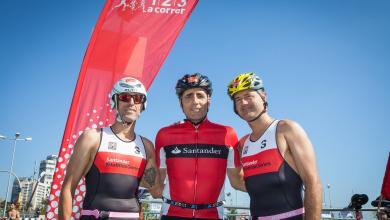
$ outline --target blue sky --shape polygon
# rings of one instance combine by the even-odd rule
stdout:
[[[288,118],[299,122],[308,133],[315,148],[321,178],[324,186],[329,183],[332,207],[345,207],[353,193],[365,193],[373,200],[379,195],[390,146],[389,130],[390,94],[385,87],[389,84],[390,56],[390,2],[375,0],[371,1],[355,0],[282,1],[278,0],[228,1],[215,0],[199,2],[175,44],[149,91],[149,105],[137,124],[136,131],[154,141],[157,129],[184,118],[174,91],[175,81],[185,73],[201,72],[209,76],[213,83],[214,91],[209,119],[216,122],[233,126],[240,137],[249,132],[248,126],[233,113],[231,102],[226,94],[226,84],[240,72],[255,71],[263,78],[268,95],[270,115],[279,119]],[[103,0],[65,1],[60,3],[47,0],[36,1],[28,0],[23,1],[3,0],[0,9],[0,77],[0,91],[2,102],[0,110],[0,134],[12,137],[17,131],[34,139],[30,142],[18,142],[16,153],[14,171],[20,177],[32,175],[35,160],[40,161],[50,154],[57,155],[82,59],[98,16],[104,4]],[[0,170],[9,169],[13,145],[8,141],[0,141]],[[0,197],[5,197],[7,175],[0,172]],[[249,204],[249,199],[245,194],[238,193],[238,204]],[[328,189],[325,200],[329,204]]]

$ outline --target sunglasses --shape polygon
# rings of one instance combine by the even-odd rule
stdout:
[[[134,104],[140,104],[144,103],[145,99],[146,99],[145,95],[139,94],[122,93],[121,93],[119,94],[118,95],[118,99],[123,102],[127,102],[127,103],[131,101],[131,99],[133,100]]]

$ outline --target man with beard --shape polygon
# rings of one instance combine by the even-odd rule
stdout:
[[[207,118],[208,109],[211,101],[212,89],[211,83],[208,77],[199,73],[186,75],[177,81],[176,88],[176,93],[179,99],[180,105],[186,117],[184,121],[160,129],[156,138],[156,155],[162,181],[166,180],[163,193],[162,220],[193,219],[223,219],[224,182],[227,172],[231,185],[236,189],[245,190],[238,159],[237,144],[237,137],[235,131],[230,127],[210,122]]]
[[[148,189],[153,196],[159,195],[159,178],[155,160],[154,148],[151,141],[135,133],[135,124],[141,113],[147,106],[147,95],[144,85],[136,79],[131,77],[126,77],[119,80],[114,86],[110,94],[110,100],[111,108],[116,109],[117,113],[116,121],[112,126],[99,129],[93,129],[86,131],[80,136],[75,145],[73,154],[68,164],[59,202],[59,218],[69,220],[72,212],[72,199],[76,188],[80,180],[84,175],[86,186],[86,195],[83,202],[83,208],[80,219],[139,219],[140,206],[138,202],[138,188],[140,184]]]

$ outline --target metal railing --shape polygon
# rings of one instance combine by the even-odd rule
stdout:
[[[356,219],[354,210],[349,209],[327,208],[323,208],[322,211],[322,218],[320,219],[327,220],[352,220]],[[239,220],[250,219],[249,208],[248,206],[238,206],[225,204],[224,207],[225,211],[224,212],[224,219],[229,220]],[[376,214],[378,210],[376,207],[371,209],[363,209],[359,210],[363,213],[363,220],[377,220]],[[160,218],[160,210],[147,210],[149,211],[144,210],[142,213],[143,217],[143,220],[154,220]],[[150,208],[151,204],[162,204],[162,201],[158,199],[153,199],[151,200],[141,200],[141,203],[148,203]],[[235,213],[231,213],[233,209]]]
[[[224,207],[225,210],[223,220],[243,220],[250,219],[249,207],[245,206],[239,206],[225,204]],[[320,219],[327,220],[355,220],[355,214],[353,210],[340,209],[334,208],[323,208],[322,211],[322,218]],[[141,200],[141,203],[148,204],[149,206],[149,210],[143,209],[142,214],[144,220],[155,220],[160,219],[160,209],[150,210],[151,206],[161,205],[163,201],[156,199],[158,200]],[[377,220],[376,214],[378,210],[375,208],[370,209],[360,209],[363,214],[363,220]],[[21,219],[24,220],[33,220],[44,219],[44,216],[38,216],[32,211],[26,213],[20,213]]]

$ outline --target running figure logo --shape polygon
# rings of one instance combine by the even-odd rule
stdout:
[[[122,7],[122,11],[125,11],[128,6],[130,9],[130,4],[125,3],[128,1],[126,0],[121,0],[121,2],[117,5],[113,7],[115,8]]]
[[[128,8],[131,10],[136,10],[134,9],[139,8],[144,6],[145,4],[145,0],[140,0],[140,3],[137,8],[137,4],[137,0],[120,0],[120,3],[116,5],[115,5],[113,9],[114,9],[122,7],[122,11],[125,11],[127,7]],[[130,3],[127,3],[128,2]]]

